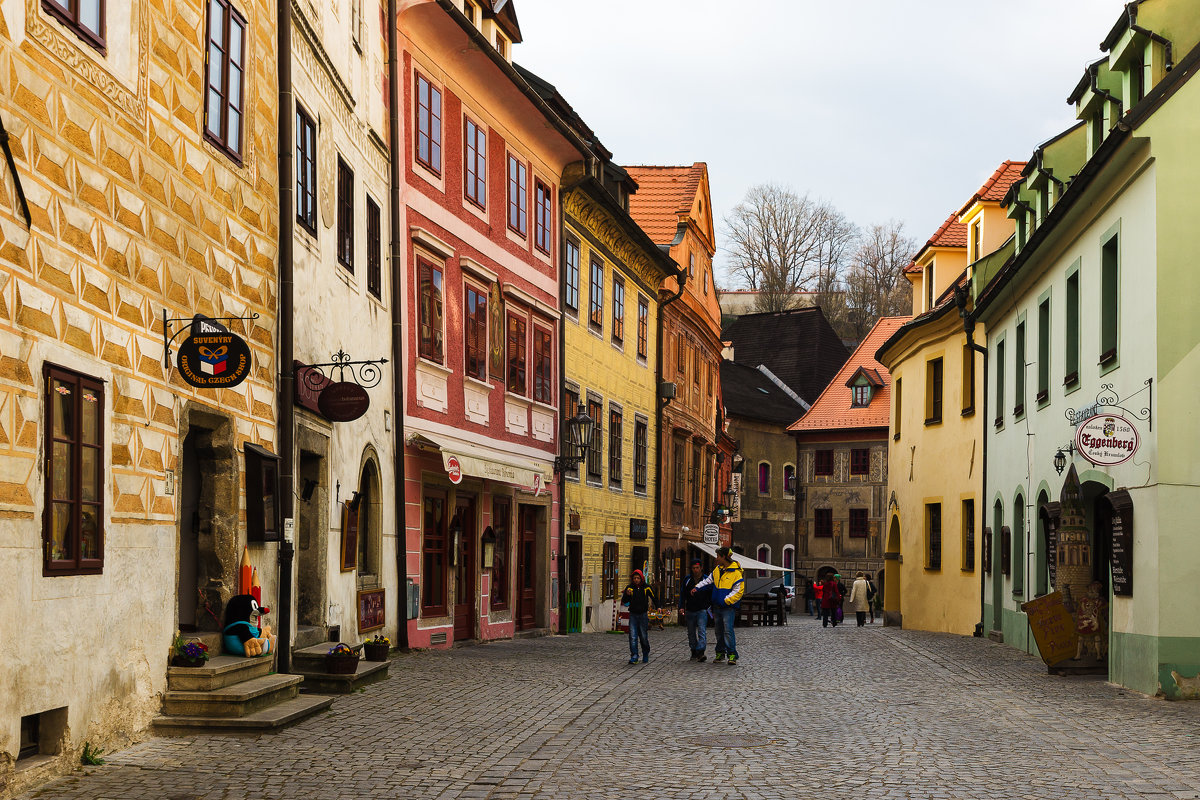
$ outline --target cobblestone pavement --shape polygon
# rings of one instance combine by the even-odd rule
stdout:
[[[503,642],[398,657],[388,681],[336,701],[331,711],[274,735],[255,737],[195,737],[151,740],[110,756],[107,764],[45,786],[23,798],[226,800],[289,798],[686,798],[700,800],[735,798],[973,798],[1160,798],[1200,798],[1200,704],[1157,701],[1090,678],[1049,676],[1039,661],[988,640],[850,625],[827,630],[806,616],[793,616],[788,627],[738,629],[739,665],[691,664],[682,630],[652,631],[652,662],[629,666],[625,636],[594,634]]]

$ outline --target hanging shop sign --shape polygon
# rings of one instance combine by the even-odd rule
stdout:
[[[720,537],[720,527],[716,524],[709,523],[704,526],[703,531],[703,541],[706,545],[715,546],[719,543]]]
[[[318,407],[322,415],[332,422],[346,422],[358,419],[364,415],[370,406],[370,398],[366,390],[359,384],[347,381],[328,384],[320,393],[318,400]]]
[[[1076,432],[1075,442],[1078,452],[1091,463],[1102,466],[1114,466],[1131,459],[1139,446],[1140,438],[1137,430],[1129,420],[1119,414],[1097,414],[1081,422]]]
[[[180,345],[176,361],[177,369],[186,383],[197,388],[231,388],[241,383],[249,374],[251,367],[251,356],[249,347],[245,340],[235,334],[215,319],[196,314],[190,327],[190,337]]]
[[[361,418],[370,407],[370,398],[367,390],[378,385],[383,377],[379,366],[387,363],[387,359],[356,361],[339,349],[330,362],[314,364],[304,364],[298,361],[293,364],[297,401],[299,405],[315,410],[331,422],[349,422]]]
[[[463,476],[461,465],[457,456],[449,456],[446,460],[446,466],[448,475],[451,482],[456,485],[462,482]]]

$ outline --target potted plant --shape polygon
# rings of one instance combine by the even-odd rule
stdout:
[[[202,667],[209,658],[208,648],[206,644],[197,640],[186,642],[178,631],[172,645],[172,652],[171,665],[179,667]]]
[[[366,660],[374,662],[386,661],[391,647],[391,642],[387,637],[377,634],[371,639],[364,642],[364,648]]]
[[[329,649],[326,657],[326,672],[330,674],[352,674],[356,672],[359,659],[359,654],[349,646],[344,643],[340,643]]]

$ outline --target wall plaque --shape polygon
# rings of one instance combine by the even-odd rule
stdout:
[[[1133,526],[1133,511],[1132,500],[1126,490],[1118,490],[1105,495],[1111,510],[1110,518],[1112,591],[1115,596],[1133,596],[1133,551],[1134,547]]]

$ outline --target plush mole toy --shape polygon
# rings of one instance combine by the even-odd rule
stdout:
[[[245,594],[232,597],[226,607],[222,642],[224,652],[230,655],[240,655],[250,657],[271,653],[275,649],[277,637],[271,634],[270,627],[265,625],[260,629],[250,621],[253,616],[268,612],[268,609],[261,608],[252,595]]]

